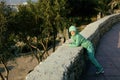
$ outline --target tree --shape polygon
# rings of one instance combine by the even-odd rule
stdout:
[[[39,40],[41,45],[42,45],[46,52],[47,50],[47,48],[50,41],[53,40],[53,51],[55,51],[55,43],[56,45],[55,41],[57,33],[58,32],[63,30],[65,26],[66,28],[67,26],[66,20],[67,22],[66,14],[67,10],[66,9],[66,1],[68,0],[60,0],[62,1],[57,0],[53,1],[55,0],[50,0],[42,1],[44,0],[39,0],[38,2],[34,4],[30,1],[29,0],[28,5],[23,6],[19,6],[19,12],[15,15],[13,20],[10,20],[9,29],[9,30],[16,34],[23,35],[22,33],[24,33],[24,36],[35,36],[40,39],[42,40]],[[41,33],[43,34],[38,34]],[[49,39],[52,38],[54,39]],[[17,28],[16,26],[17,24]],[[29,25],[29,29],[28,27]],[[10,30],[11,28],[12,30]],[[16,21],[18,22],[15,22]],[[34,31],[31,31],[32,30]]]
[[[32,46],[31,41],[32,37],[39,35],[40,32],[38,31],[40,30],[39,27],[40,23],[38,26],[38,23],[36,21],[36,17],[33,10],[34,6],[33,4],[28,4],[30,5],[19,5],[18,8],[19,12],[17,12],[11,16],[11,18],[9,22],[8,23],[8,27],[7,27],[9,31],[6,33],[8,33],[12,35],[14,35],[14,40],[16,40],[16,42],[23,41],[26,45],[26,47],[27,45],[29,49],[30,47],[30,49],[34,54],[36,58],[38,61],[39,62],[40,62],[38,56],[36,56],[36,52],[35,54],[31,48],[33,48],[33,44]],[[30,36],[30,39],[27,39],[28,36]]]
[[[95,15],[96,15],[97,11],[96,12],[95,8],[97,5],[97,0],[68,0],[69,4],[70,9],[71,7],[71,12],[70,16],[77,17],[81,17],[83,21],[85,18],[89,18]],[[88,15],[88,13],[89,13],[89,14]]]
[[[5,30],[6,23],[7,21],[5,15],[4,6],[5,8],[5,4],[6,3],[2,2],[0,4],[0,47],[4,46],[3,45],[2,42],[4,35],[3,37],[3,33]]]
[[[95,9],[100,13],[101,17],[107,16],[105,15],[109,14],[109,10],[111,8],[107,5],[109,4],[111,0],[99,0],[98,3],[97,9],[96,7]]]
[[[9,18],[9,14],[11,9],[7,6],[6,6],[4,2],[0,2],[0,64],[1,62],[4,66],[4,68],[6,72],[5,76],[4,77],[0,71],[0,76],[2,79],[3,80],[8,80],[9,71],[7,67],[6,66],[7,57],[5,57],[9,55],[9,50],[8,52],[7,46],[8,42],[6,42],[5,36],[7,21],[8,16]]]
[[[66,1],[64,0],[60,1],[56,0],[50,0],[52,1],[48,0],[44,1],[43,0],[39,0],[39,1],[36,6],[36,10],[38,11],[35,11],[37,15],[36,14],[37,20],[39,20],[39,18],[41,19],[43,23],[42,23],[41,27],[43,28],[42,30],[44,31],[40,31],[43,33],[40,35],[44,35],[42,37],[45,37],[43,41],[42,39],[43,42],[45,40],[45,38],[46,38],[46,40],[46,41],[45,42],[48,42],[48,41],[52,35],[53,37],[53,52],[55,48],[55,39],[58,31],[62,28],[63,28],[62,26],[66,27],[65,23],[67,22],[64,22],[66,19],[65,20],[66,14],[62,14],[67,12],[65,10]],[[48,43],[46,43],[44,46],[44,50],[45,49],[45,45],[46,45],[47,48],[47,45]],[[44,42],[41,43],[43,44],[42,45],[44,44]],[[40,22],[38,21],[36,21],[36,22]]]
[[[113,13],[115,9],[120,9],[120,0],[113,0],[107,5],[110,6],[110,9],[112,13]]]
[[[55,51],[55,46],[56,42],[55,44],[57,33],[63,32],[64,33],[66,32],[66,29],[68,25],[68,24],[67,20],[68,22],[67,16],[68,12],[67,5],[67,0],[60,0],[62,1],[56,0],[52,0],[51,3],[52,6],[51,7],[53,15],[51,15],[51,17],[50,21],[52,25],[51,28],[52,26],[53,34],[53,51]],[[62,35],[64,36],[62,37],[66,38],[65,34]]]
[[[60,1],[58,0],[43,0],[38,0],[40,1],[36,3],[32,3],[30,0],[28,3],[28,5],[20,5],[18,9],[19,11],[11,16],[11,18],[8,23],[8,27],[7,28],[9,29],[8,33],[13,34],[16,36],[17,36],[18,40],[22,40],[24,42],[30,47],[38,50],[39,48],[39,52],[42,48],[44,51],[43,53],[40,52],[44,58],[45,57],[48,56],[48,51],[49,47],[51,47],[53,41],[53,51],[55,50],[56,38],[57,33],[61,30],[61,31],[65,28],[63,27],[67,27],[66,19],[67,21],[66,14],[66,10],[65,6],[66,4],[65,0]],[[32,37],[36,37],[37,39],[36,45],[30,43],[32,42],[31,41]],[[27,40],[27,36],[30,36],[31,39],[29,39],[30,41]],[[39,45],[43,47],[44,48],[38,47],[37,45]],[[37,59],[39,59],[39,55],[38,57],[35,55]],[[41,59],[37,61],[40,62]]]
[[[0,71],[0,76],[2,80],[8,80],[9,71],[5,63],[1,58],[0,60],[3,65],[6,72],[5,76],[4,77]]]

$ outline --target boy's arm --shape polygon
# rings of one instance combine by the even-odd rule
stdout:
[[[78,47],[80,44],[80,40],[78,34],[76,37],[76,41],[74,42],[69,43],[69,46],[72,47]]]

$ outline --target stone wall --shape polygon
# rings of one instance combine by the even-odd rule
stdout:
[[[84,51],[82,47],[73,47],[75,48],[64,46],[66,45],[61,45],[63,46],[57,47],[59,48],[46,59],[46,60],[42,62],[34,68],[34,70],[26,76],[26,80],[80,80],[80,76],[84,69],[85,65],[84,54],[83,56]],[[80,32],[82,35],[93,42],[95,46],[96,47],[99,42],[100,38],[105,34],[105,32],[109,31],[114,24],[120,21],[120,14],[112,14],[114,15],[107,16],[99,20],[88,25],[87,26],[84,30]]]

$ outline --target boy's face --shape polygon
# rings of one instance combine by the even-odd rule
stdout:
[[[70,32],[73,37],[75,35],[75,31],[72,31]]]

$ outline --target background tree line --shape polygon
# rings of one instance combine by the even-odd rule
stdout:
[[[48,51],[52,46],[54,52],[57,40],[56,39],[58,34],[60,33],[64,36],[61,36],[65,39],[67,38],[66,35],[67,30],[70,25],[75,25],[78,27],[83,24],[84,24],[92,22],[92,18],[97,16],[98,13],[100,13],[101,17],[103,17],[109,14],[115,13],[114,12],[115,9],[120,9],[120,1],[118,0],[38,0],[38,2],[33,2],[29,0],[27,5],[18,5],[18,11],[14,11],[11,7],[4,2],[0,2],[0,58],[3,64],[4,63],[8,61],[6,60],[12,59],[16,54],[16,50],[20,51],[20,49],[24,49],[21,51],[31,51],[35,54],[34,55],[38,61],[38,63],[48,56],[49,55]],[[21,42],[21,46],[23,42],[24,43],[23,45],[25,46],[21,47],[19,43],[19,46],[15,46],[17,42]]]

